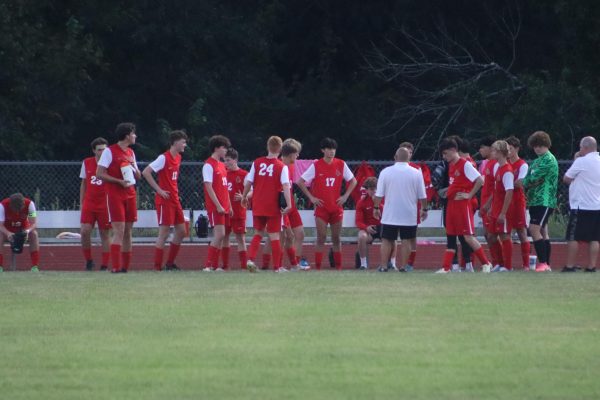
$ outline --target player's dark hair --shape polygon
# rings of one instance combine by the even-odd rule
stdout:
[[[226,137],[222,135],[215,135],[209,138],[209,140],[208,145],[210,154],[214,153],[215,149],[219,147],[225,146],[226,147],[231,147],[231,143],[230,140]]]
[[[96,148],[96,147],[100,145],[108,145],[108,141],[105,138],[101,137],[96,137],[91,143],[91,147],[94,152]]]
[[[182,130],[176,130],[170,132],[169,137],[170,145],[173,145],[176,141],[181,140],[183,139],[187,141],[188,137],[186,133]]]
[[[458,147],[459,152],[464,153],[470,153],[470,143],[467,139],[461,138],[460,137],[460,142],[457,142],[459,149]]]
[[[25,201],[23,194],[19,193],[15,193],[9,196],[9,206],[12,211],[17,212],[21,210],[23,208]]]
[[[550,137],[547,132],[541,131],[535,131],[528,139],[528,146],[531,148],[542,146],[549,148],[551,147],[551,141]]]
[[[325,148],[332,149],[337,149],[337,143],[334,139],[327,137],[323,139],[322,139],[320,143],[320,149],[327,149]]]
[[[440,143],[439,148],[439,152],[441,153],[446,150],[450,149],[454,149],[458,151],[459,147],[457,143],[454,139],[448,138],[444,138]]]
[[[239,159],[239,155],[237,150],[235,148],[231,147],[227,150],[225,157],[237,160]]]
[[[493,136],[486,136],[479,141],[479,147],[485,146],[487,147],[491,147],[492,145],[496,140]]]
[[[366,189],[376,188],[377,186],[377,178],[375,177],[369,177],[365,179],[362,184],[362,187]]]
[[[116,128],[115,131],[115,136],[119,142],[125,139],[127,135],[132,134],[130,133],[135,132],[136,128],[135,124],[128,122],[124,122],[126,123],[119,123]]]
[[[514,136],[515,135],[511,136],[504,140],[509,144],[509,145],[515,148],[520,148],[521,146],[520,140],[516,137]]]

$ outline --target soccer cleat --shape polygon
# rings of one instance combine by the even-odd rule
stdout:
[[[453,264],[451,270],[451,272],[461,272],[461,269],[459,264]]]
[[[221,267],[219,267],[215,269],[215,272],[225,272],[225,270]]]
[[[596,268],[594,267],[592,268],[586,268],[585,267],[584,272],[592,273],[595,273],[596,272]]]
[[[464,271],[464,272],[469,273],[473,273],[475,272],[472,263],[466,263],[466,265]]]
[[[508,272],[509,270],[503,266],[499,265],[497,265],[490,271],[493,272]]]
[[[103,265],[100,267],[100,271],[107,271],[108,269],[108,267],[104,265]]]
[[[159,272],[163,271],[163,268],[160,266],[155,266],[153,267],[154,271]]]
[[[128,269],[124,268],[123,267],[120,271],[120,273],[128,273]]]
[[[94,267],[94,263],[93,260],[87,260],[86,263],[85,269],[88,271],[92,271]]]
[[[359,270],[364,270],[362,271],[367,270],[368,270],[368,266],[361,266],[360,265]]]
[[[443,268],[441,268],[434,272],[437,274],[446,274],[450,273],[450,270],[446,270]]]
[[[111,273],[116,274],[116,273],[120,273],[121,271],[121,270],[116,268],[112,268],[111,271]]]
[[[388,270],[388,268],[383,266],[379,266],[381,267],[378,267],[377,272],[387,272]]]
[[[311,269],[310,263],[303,257],[302,257],[299,263],[299,266],[301,270],[305,270],[306,271]]]
[[[561,271],[561,273],[577,272],[575,271],[577,271],[575,267],[572,267],[564,266]]]
[[[414,266],[413,266],[409,264],[405,265],[403,269],[406,271],[404,272],[412,272],[414,270]]]
[[[171,265],[166,265],[165,268],[166,271],[181,271],[181,269],[175,264],[169,264]]]
[[[289,272],[289,270],[283,267],[281,267],[277,269],[273,272],[278,273],[284,273]]]
[[[39,267],[37,266],[32,266],[31,268],[31,272],[39,272]]]
[[[390,272],[399,272],[398,268],[397,267],[392,265],[388,265],[387,270]],[[404,270],[403,272],[405,272]]]
[[[206,267],[201,270],[204,272],[212,272],[215,270],[211,267]]]
[[[537,268],[536,266],[535,272],[550,272],[551,270],[550,266],[546,263],[538,263]]]
[[[489,263],[482,265],[482,272],[485,273],[490,273],[492,268],[492,265]]]
[[[247,271],[252,273],[257,272],[257,267],[255,263],[251,260],[247,260],[246,267]]]

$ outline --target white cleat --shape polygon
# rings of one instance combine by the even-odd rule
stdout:
[[[215,272],[224,272],[226,271],[222,268],[220,267],[216,269]]]
[[[289,270],[283,267],[281,267],[277,269],[273,272],[278,273],[284,273],[289,272]]]
[[[447,274],[451,272],[448,270],[443,269],[445,268],[441,268],[439,269],[434,273],[439,274]]]
[[[215,270],[211,267],[206,267],[201,270],[204,272],[212,272]]]
[[[467,263],[465,267],[464,272],[470,273],[474,273],[475,272],[473,267],[472,263]]]

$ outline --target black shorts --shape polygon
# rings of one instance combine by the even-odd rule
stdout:
[[[417,230],[417,226],[404,226],[390,225],[382,224],[382,238],[388,240],[393,241],[398,239],[399,235],[401,240],[406,240],[416,238]]]
[[[566,241],[581,241],[585,242],[600,241],[600,210],[571,210],[570,213],[566,233]]]
[[[537,225],[543,227],[547,225],[549,219],[553,212],[553,209],[548,207],[542,206],[529,206],[530,225]]]

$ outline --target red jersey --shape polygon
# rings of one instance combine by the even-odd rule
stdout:
[[[381,224],[381,220],[374,217],[374,203],[372,198],[368,195],[361,198],[356,206],[355,220],[355,224],[358,228],[362,230],[366,230],[368,226],[374,225],[377,226]],[[383,214],[383,201],[380,205],[380,210]]]
[[[204,183],[211,183],[217,199],[226,212],[224,213],[229,213],[230,208],[227,175],[227,171],[224,163],[213,158],[209,157],[205,162],[203,169],[203,177]],[[208,194],[204,186],[204,196],[207,212],[217,212],[217,208]]]
[[[228,170],[227,173],[228,189],[231,206],[233,210],[233,217],[231,218],[237,219],[246,218],[246,209],[241,204],[241,200],[235,200],[234,197],[236,193],[243,194],[244,188],[244,180],[249,171],[240,168],[235,171]]]
[[[484,183],[481,190],[481,204],[484,205],[492,195],[494,188],[494,175],[493,173],[494,167],[498,160],[489,160],[486,164],[482,173],[484,177]]]
[[[453,201],[457,193],[462,192],[470,192],[473,188],[475,179],[480,176],[476,169],[473,166],[473,165],[463,158],[459,158],[454,164],[449,164],[449,185],[447,193],[447,198]]]
[[[6,198],[0,203],[3,207],[4,223],[5,228],[12,232],[16,232],[29,228],[29,222],[28,217],[34,217],[36,212],[34,203],[29,199],[25,197],[23,207],[17,212],[10,209],[10,199]]]
[[[82,207],[88,209],[106,209],[107,205],[106,198],[106,186],[104,185],[102,180],[96,177],[97,166],[98,164],[95,157],[90,157],[83,160],[80,176],[81,179],[85,179],[85,192]]]
[[[282,192],[282,185],[289,182],[289,175],[287,166],[284,165],[282,161],[276,158],[261,157],[255,160],[247,177],[248,181],[253,184],[253,216],[263,216],[268,217],[277,216],[281,214],[279,202],[279,193]]]
[[[511,206],[526,208],[526,197],[524,191],[522,187],[519,188],[515,187],[514,189],[512,202]],[[527,169],[527,164],[525,160],[518,158],[514,163],[510,163],[512,167],[514,175],[514,181],[516,182],[519,178],[519,172],[524,165]]]
[[[476,196],[474,196],[473,198],[472,196],[471,203],[472,209],[475,210],[477,209],[479,205],[478,200]],[[477,165],[476,163],[470,155],[468,155],[465,159],[472,164],[474,168],[477,169]]]
[[[135,165],[136,161],[134,151],[130,148],[124,150],[117,144],[113,144],[105,149],[98,164],[106,168],[108,175],[117,179],[122,180],[124,179],[121,169],[122,166],[131,165]],[[105,182],[107,195],[124,200],[135,197],[136,193],[134,184],[127,187],[126,188],[117,183]]]
[[[287,164],[288,170],[290,189],[290,197],[292,205],[292,210],[296,210],[297,208],[296,202],[294,197],[293,182],[294,172],[295,172],[294,168],[295,168],[293,163],[288,165]]]
[[[501,211],[505,200],[506,191],[514,189],[514,181],[513,170],[509,162],[501,166],[496,163],[494,174],[494,190],[492,199],[491,214],[493,217],[497,218]],[[505,177],[508,172],[509,176]]]
[[[322,200],[323,202],[322,208],[331,214],[343,209],[343,207],[338,206],[336,202],[341,194],[342,184],[342,180],[351,181],[354,176],[344,161],[335,157],[329,165],[322,157],[309,167],[301,177],[307,182],[312,182],[311,187],[311,192],[313,196]]]
[[[165,199],[157,194],[156,194],[155,199],[156,205],[165,204],[174,204],[179,205],[180,201],[178,191],[178,179],[181,160],[181,155],[179,154],[173,156],[170,151],[166,151],[150,164],[151,169],[157,174],[159,187],[163,190],[169,192],[169,198]]]

